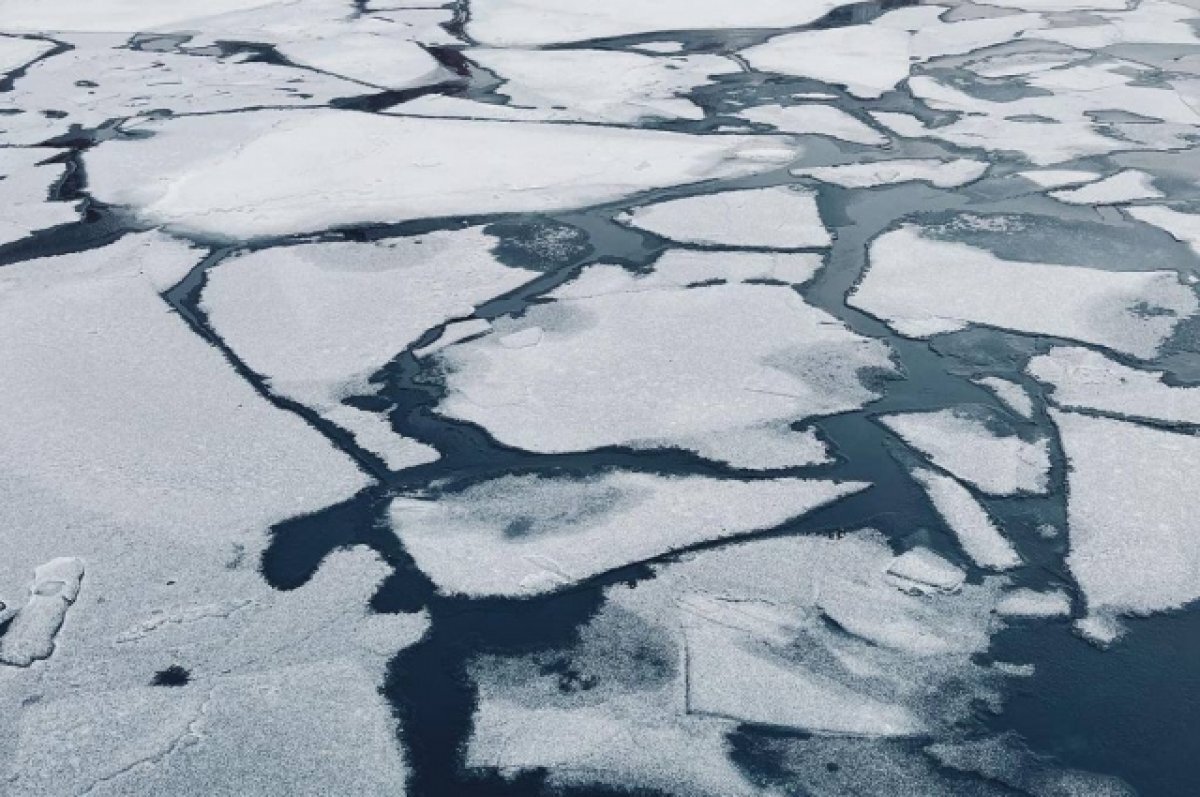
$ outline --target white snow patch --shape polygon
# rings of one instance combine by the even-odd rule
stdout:
[[[1020,383],[1000,377],[990,376],[972,380],[977,384],[993,392],[1004,404],[1024,418],[1031,419],[1035,410],[1032,398],[1028,392]]]
[[[895,558],[888,564],[886,574],[893,579],[893,583],[908,592],[919,594],[941,593],[946,594],[958,592],[964,585],[966,573],[929,549],[923,548],[914,548]]]
[[[84,572],[84,564],[80,559],[60,557],[36,568],[26,604],[19,611],[0,641],[0,663],[26,668],[35,661],[48,658],[54,651],[55,639],[71,606],[77,598]]]
[[[1026,179],[1045,189],[1051,189],[1077,185],[1094,181],[1100,177],[1099,173],[1086,170],[1058,169],[1042,169],[1017,172],[1016,176]]]
[[[988,513],[963,486],[953,479],[928,469],[918,468],[913,471],[913,476],[924,488],[939,513],[956,536],[963,549],[979,567],[995,570],[1005,570],[1021,565],[1021,560],[1011,543],[1005,538]]]
[[[1166,206],[1155,205],[1127,207],[1126,212],[1134,218],[1162,229],[1178,241],[1188,244],[1194,253],[1200,256],[1200,214],[1182,212]]]
[[[848,188],[865,188],[914,181],[924,181],[941,188],[957,187],[978,180],[987,170],[988,164],[970,159],[957,159],[946,161],[934,159],[898,159],[830,166],[795,169],[790,171],[794,176],[807,177]]]
[[[821,219],[813,191],[787,186],[738,190],[675,199],[641,207],[618,217],[619,221],[675,241],[695,244],[788,249],[830,246],[831,238]]]
[[[1153,184],[1153,176],[1136,170],[1126,170],[1079,188],[1050,192],[1051,197],[1068,204],[1091,205],[1117,204],[1136,200],[1160,198],[1164,196]]]
[[[991,495],[1011,495],[1021,493],[1043,494],[1048,488],[1049,451],[1046,439],[1029,442],[1014,434],[1003,436],[991,430],[982,418],[953,409],[897,414],[880,417],[880,421],[909,445],[927,455],[934,464]]]
[[[887,137],[835,106],[822,104],[805,104],[788,106],[768,105],[748,108],[738,113],[738,117],[752,122],[770,125],[780,132],[796,135],[820,135],[850,142],[873,146],[880,146],[889,142]]]
[[[918,227],[909,225],[879,237],[870,247],[870,269],[848,298],[848,303],[886,321],[898,333],[912,337],[924,337],[961,330],[973,323],[1036,334],[1068,338],[1098,344],[1142,358],[1152,358],[1180,321],[1197,311],[1197,299],[1192,289],[1182,284],[1174,272],[1115,272],[1088,268],[1001,260],[990,252],[961,243],[933,240],[922,236]]]
[[[786,479],[744,482],[695,477],[671,478],[619,471],[584,481],[524,476],[504,477],[434,499],[398,498],[391,504],[392,527],[417,564],[444,593],[477,596],[524,596],[559,590],[607,571],[660,556],[676,549],[770,528],[867,487],[863,484]]]
[[[1061,590],[1042,592],[1026,588],[1021,588],[1006,592],[996,607],[996,612],[1002,616],[1024,618],[1044,618],[1065,617],[1070,615],[1071,605],[1069,596]]]
[[[1127,416],[1131,418],[1195,424],[1200,424],[1200,388],[1166,385],[1163,372],[1141,370],[1122,365],[1096,352],[1077,347],[1054,347],[1047,354],[1032,358],[1027,369],[1033,377],[1053,388],[1052,399],[1061,408],[1086,409]]]

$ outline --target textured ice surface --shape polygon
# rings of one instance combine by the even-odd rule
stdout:
[[[1014,381],[999,377],[985,377],[974,380],[976,383],[992,391],[1004,404],[1024,418],[1032,418],[1034,410],[1033,400],[1027,390],[1020,384]]]
[[[496,241],[476,227],[365,243],[316,243],[260,250],[230,258],[209,273],[202,304],[217,332],[250,367],[269,379],[274,389],[322,408],[334,403],[348,384],[365,379],[422,336],[425,331],[455,318],[471,315],[475,305],[513,289],[537,275],[532,271],[502,265],[490,252]]]
[[[913,596],[896,589],[884,572],[893,555],[881,536],[860,531],[837,538],[793,537],[747,542],[692,554],[678,562],[655,566],[656,578],[639,584],[610,586],[606,604],[586,623],[570,646],[545,652],[478,655],[470,669],[480,697],[466,759],[471,767],[494,766],[505,772],[544,766],[553,785],[601,784],[626,788],[653,788],[680,795],[736,795],[764,793],[728,763],[726,734],[743,723],[764,723],[811,733],[875,737],[924,730],[935,734],[971,713],[974,700],[992,701],[999,674],[970,660],[989,645],[988,622],[998,589],[991,580],[953,595]]]
[[[1041,592],[1021,587],[1005,594],[996,607],[997,613],[1009,617],[1038,618],[1069,616],[1071,609],[1070,597],[1064,592],[1058,591]]]
[[[793,175],[805,177],[811,177],[824,182],[850,188],[864,188],[913,181],[923,181],[942,188],[952,188],[974,181],[983,175],[989,166],[985,163],[969,159],[958,159],[947,161],[928,159],[897,159],[888,161],[879,161],[820,167],[810,167],[792,170]]]
[[[1076,267],[1002,260],[988,251],[960,243],[924,238],[918,227],[906,226],[877,238],[870,248],[870,269],[848,298],[848,303],[880,318],[905,336],[922,337],[960,330],[974,323],[1029,333],[1075,339],[1104,346],[1142,358],[1152,358],[1180,320],[1194,313],[1198,305],[1193,289],[1182,284],[1174,272],[1116,272]]]
[[[470,49],[464,54],[473,61],[497,74],[505,82],[496,90],[509,97],[514,106],[537,109],[545,118],[625,124],[635,123],[647,117],[703,119],[703,109],[681,95],[709,82],[710,76],[734,73],[739,69],[732,60],[714,55],[663,57],[604,50],[562,50]],[[597,81],[597,75],[605,75],[606,79]]]
[[[1033,797],[1134,797],[1138,793],[1118,778],[1061,768],[1046,759],[1031,752],[1016,734],[1006,734],[969,741],[933,744],[927,751],[942,765],[962,772],[973,773],[1003,784]]]
[[[1055,347],[1047,353],[1031,360],[1028,369],[1030,374],[1051,388],[1050,396],[1053,402],[1063,408],[1093,410],[1141,419],[1200,424],[1200,387],[1173,386],[1166,383],[1162,372],[1136,369],[1118,363],[1097,352],[1077,347]]]
[[[532,306],[519,318],[498,318],[490,335],[441,350],[448,391],[437,412],[482,425],[502,443],[534,451],[572,451],[616,445],[639,447],[676,446],[745,468],[773,468],[825,461],[824,445],[811,434],[792,431],[788,426],[803,419],[858,408],[878,395],[861,381],[860,374],[893,370],[884,344],[857,336],[827,314],[805,303],[791,288],[752,284],[636,290],[641,279],[625,279],[610,267],[594,267],[556,291],[557,301]],[[505,337],[533,327],[542,330],[536,345],[504,346]]]
[[[788,479],[742,482],[696,477],[666,477],[626,472],[616,472],[583,481],[533,476],[504,477],[434,499],[398,498],[391,504],[391,525],[416,563],[445,593],[472,595],[529,595],[558,590],[603,572],[657,557],[669,551],[777,526],[808,511],[865,488],[866,484]]]
[[[778,132],[800,135],[821,135],[849,142],[875,146],[886,144],[888,137],[872,128],[848,113],[832,105],[818,104],[789,105],[767,105],[748,108],[738,113],[738,117],[753,122],[773,126]]]
[[[1005,538],[986,511],[963,486],[953,479],[931,470],[920,468],[913,471],[913,475],[926,491],[935,507],[955,534],[960,544],[975,563],[981,567],[996,570],[1010,569],[1019,565],[1021,560],[1009,541]]]
[[[623,270],[618,270],[623,281],[628,281],[630,290],[649,289],[673,285],[682,287],[717,279],[733,282],[744,282],[750,280],[770,280],[793,284],[802,284],[811,280],[822,266],[822,256],[816,253],[711,251],[672,249],[664,253],[655,264],[652,275],[636,277]],[[584,280],[575,282],[577,289],[570,292],[571,296],[580,296]],[[560,289],[555,295],[562,296],[568,295]],[[587,273],[600,273],[598,268]]]
[[[55,638],[65,619],[69,609],[78,596],[84,572],[84,563],[77,558],[59,557],[36,568],[26,604],[21,608],[0,640],[0,663],[28,668],[34,661],[48,658],[53,652]]]
[[[772,168],[772,159],[791,158],[772,139],[731,136],[699,136],[644,130],[380,116],[349,111],[320,110],[301,113],[264,112],[183,118],[145,124],[156,134],[148,139],[109,141],[87,153],[89,188],[98,199],[134,207],[143,219],[195,231],[243,238],[294,233],[345,225],[455,215],[563,209],[613,200],[651,188],[754,173]],[[498,148],[507,154],[504,158],[491,157]]]
[[[402,795],[407,770],[394,733],[394,718],[368,673],[349,661],[331,661],[195,682],[179,688],[144,687],[37,703],[22,718],[11,786],[17,793],[53,795],[238,794],[272,795],[323,794]]]
[[[920,593],[934,592],[953,593],[961,589],[966,577],[964,572],[927,548],[915,548],[897,557],[888,564],[886,573],[894,579],[896,584],[909,591]]]
[[[1066,562],[1084,594],[1088,611],[1093,614],[1146,613],[1179,607],[1200,597],[1200,540],[1194,532],[1194,511],[1190,500],[1192,476],[1200,466],[1200,437],[1168,432],[1124,422],[1052,410],[1068,463],[1068,509],[1070,552]]]
[[[639,0],[613,0],[603,3],[563,3],[556,0],[474,0],[467,32],[473,39],[490,45],[505,46],[541,45],[660,31],[697,30],[711,28],[781,28],[805,24],[823,16],[838,4],[830,0],[806,0],[796,3],[781,3],[776,0],[748,0],[735,4],[720,0],[666,0],[647,4]]]
[[[1200,256],[1200,214],[1182,212],[1166,206],[1154,205],[1128,207],[1127,212],[1136,219],[1161,228],[1177,240],[1189,245],[1193,252]]]
[[[1106,178],[1078,188],[1067,189],[1051,192],[1050,196],[1060,201],[1070,204],[1115,204],[1137,200],[1161,198],[1164,194],[1154,187],[1152,176],[1136,170],[1126,170]]]
[[[993,429],[995,419],[987,415],[959,410],[948,409],[939,411],[890,415],[881,418],[882,422],[909,445],[927,455],[934,464],[986,493],[994,495],[1010,495],[1018,493],[1041,493],[1046,490],[1050,465],[1048,446],[1046,440],[1026,441],[1010,430]]]
[[[831,238],[822,221],[812,192],[798,188],[779,186],[701,195],[663,202],[638,208],[619,219],[629,224],[675,241],[696,244],[787,249],[829,246]]]

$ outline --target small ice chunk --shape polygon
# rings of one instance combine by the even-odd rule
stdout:
[[[55,648],[55,638],[79,592],[84,572],[84,563],[81,559],[61,557],[37,567],[27,603],[19,611],[6,632],[0,639],[0,663],[27,668],[35,661],[49,658]]]
[[[790,172],[795,176],[812,178],[846,188],[864,188],[896,184],[911,181],[924,181],[941,188],[957,187],[979,179],[987,170],[989,164],[971,159],[955,159],[947,161],[932,159],[895,159],[842,165],[794,169]]]
[[[1158,227],[1164,230],[1178,241],[1188,244],[1195,254],[1200,255],[1200,214],[1182,212],[1164,205],[1146,205],[1127,208],[1126,212],[1138,220]]]
[[[961,330],[974,323],[1018,331],[1074,339],[1101,345],[1144,358],[1152,358],[1180,321],[1196,312],[1198,302],[1193,289],[1181,283],[1175,271],[1117,272],[1088,268],[1002,260],[988,251],[957,242],[935,240],[922,236],[919,227],[910,225],[881,236],[870,247],[870,269],[847,299],[849,304],[882,319],[904,336],[924,337]]]
[[[952,593],[960,590],[967,576],[963,571],[929,549],[923,548],[914,548],[892,560],[886,571],[896,585],[907,591],[922,593]]]
[[[820,135],[854,143],[875,146],[886,144],[888,137],[860,121],[848,113],[834,106],[822,104],[806,104],[790,106],[770,105],[752,107],[739,112],[737,116],[752,122],[770,125],[780,132],[797,135]]]
[[[994,376],[990,376],[972,380],[977,384],[991,390],[1003,403],[1022,417],[1027,419],[1032,418],[1034,410],[1033,400],[1027,390],[1020,384],[1011,380]]]
[[[397,498],[391,506],[392,527],[417,564],[445,594],[525,596],[558,590],[598,574],[695,544],[767,529],[865,488],[865,484],[786,479],[740,482],[697,477],[669,478],[630,472],[615,472],[584,481],[534,476],[508,476],[433,499]]]
[[[996,606],[996,612],[1003,616],[1025,618],[1048,618],[1069,616],[1071,609],[1070,597],[1061,590],[1042,592],[1026,588],[1019,588],[1006,593]]]
[[[1053,402],[1063,408],[1095,410],[1134,418],[1177,423],[1200,424],[1200,388],[1166,385],[1163,372],[1135,369],[1121,364],[1097,352],[1079,347],[1055,347],[1045,354],[1032,359],[1028,366],[1029,373],[1038,380],[1051,386]]]
[[[785,185],[767,188],[737,190],[683,198],[641,207],[619,217],[619,221],[675,241],[695,244],[786,249],[824,247],[831,245],[831,238],[821,219],[813,192]]]
[[[462,341],[488,332],[491,328],[490,322],[485,319],[472,318],[462,321],[458,321],[447,324],[440,336],[433,342],[425,346],[413,349],[413,354],[418,357],[425,357],[435,353],[446,347]]]
[[[1098,647],[1104,649],[1109,647],[1123,637],[1126,632],[1124,625],[1115,617],[1109,614],[1094,614],[1075,620],[1074,627],[1077,633],[1089,642]]]
[[[1123,203],[1136,200],[1162,198],[1164,194],[1153,185],[1153,176],[1137,170],[1125,170],[1111,176],[1079,188],[1051,191],[1050,196],[1064,203],[1082,205],[1103,205]]]
[[[1012,545],[1002,534],[986,511],[963,486],[953,479],[931,470],[920,468],[913,470],[913,475],[926,491],[935,507],[958,538],[959,543],[975,563],[981,567],[994,570],[1005,570],[1021,565],[1021,560]]]
[[[882,416],[881,422],[911,446],[925,454],[938,466],[991,495],[1011,495],[1019,493],[1043,493],[1047,490],[1050,465],[1048,444],[1044,438],[1030,443],[1014,433],[1002,436],[993,431],[986,422],[988,416],[978,417],[960,410],[947,409],[933,412],[917,412]]]
[[[1077,185],[1094,181],[1100,177],[1099,173],[1086,170],[1058,169],[1043,169],[1017,172],[1016,175],[1032,182],[1044,189],[1051,189]]]
[[[1168,432],[1131,423],[1052,410],[1068,463],[1068,514],[1070,551],[1066,561],[1085,597],[1089,614],[1141,614],[1176,608],[1200,598],[1200,535],[1195,534],[1194,474],[1200,471],[1200,436]]]
[[[806,252],[750,252],[671,249],[664,253],[655,264],[653,276],[639,280],[637,284],[647,288],[659,285],[673,285],[682,287],[717,279],[729,282],[745,282],[753,280],[771,280],[798,285],[810,281],[824,264],[821,254]]]

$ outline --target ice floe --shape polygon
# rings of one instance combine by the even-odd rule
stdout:
[[[809,305],[789,287],[749,284],[637,290],[638,283],[656,274],[630,280],[611,266],[586,269],[579,279],[556,290],[552,302],[531,306],[521,317],[495,319],[491,334],[441,350],[438,355],[446,372],[447,395],[436,410],[443,415],[480,424],[503,443],[536,452],[572,451],[619,445],[643,448],[672,445],[745,468],[779,468],[825,461],[824,445],[810,432],[792,432],[791,425],[806,418],[858,408],[878,395],[859,378],[860,374],[892,372],[887,346],[852,333],[828,314]],[[503,345],[504,337],[532,327],[542,330],[536,345],[517,348]]]
[[[966,410],[947,409],[938,411],[907,413],[883,416],[881,422],[911,446],[927,455],[933,463],[988,494],[1009,495],[1020,493],[1044,493],[1048,487],[1049,453],[1047,440],[1026,441],[1014,432],[999,426],[998,419],[990,415]],[[944,496],[948,504],[961,504],[946,492]]]
[[[713,178],[746,175],[776,167],[789,151],[763,137],[705,136],[600,127],[394,117],[333,110],[292,113],[269,111],[221,116],[197,116],[144,124],[154,135],[146,139],[109,141],[87,153],[89,186],[93,196],[115,204],[132,206],[144,220],[194,231],[243,238],[304,232],[339,226],[444,216],[565,209],[613,200],[645,190]],[[499,147],[507,157],[492,157]]]
[[[927,752],[943,766],[962,772],[975,774],[1035,797],[1133,797],[1138,793],[1118,778],[1063,768],[1044,757],[1033,753],[1015,732],[968,741],[937,743],[927,748]]]
[[[990,376],[973,380],[978,384],[993,392],[1004,404],[1022,417],[1028,419],[1032,418],[1034,411],[1033,400],[1029,393],[1020,383],[1000,377]]]
[[[1017,172],[1016,176],[1024,178],[1045,189],[1052,189],[1092,182],[1100,177],[1099,173],[1085,170],[1063,169],[1042,169]]]
[[[53,155],[45,149],[6,147],[0,149],[0,201],[5,207],[4,217],[0,219],[0,245],[18,240],[38,230],[46,229],[78,220],[80,215],[72,202],[47,202],[52,187],[65,175],[65,167],[59,163],[42,163]]]
[[[791,173],[796,176],[809,177],[828,183],[848,188],[866,188],[912,181],[924,181],[941,188],[953,188],[979,179],[987,170],[988,164],[970,159],[957,159],[946,161],[930,159],[896,159],[830,166],[793,169]]]
[[[1084,595],[1088,612],[1093,615],[1140,614],[1176,608],[1200,598],[1200,542],[1194,532],[1194,514],[1190,499],[1192,474],[1200,467],[1200,439],[1193,435],[1162,431],[1130,423],[1052,410],[1068,463],[1068,511],[1070,550],[1067,562]]]
[[[46,659],[53,653],[56,636],[62,626],[68,611],[78,596],[84,572],[84,563],[76,558],[60,557],[37,567],[26,604],[19,611],[0,640],[0,662],[14,666],[27,667],[37,660]]]
[[[860,284],[849,294],[848,303],[882,319],[904,336],[923,337],[960,330],[973,323],[1028,333],[1074,339],[1101,345],[1142,358],[1152,358],[1180,321],[1196,312],[1197,302],[1193,289],[1181,283],[1175,271],[1118,272],[1078,267],[1003,260],[985,250],[962,243],[929,239],[921,234],[920,228],[910,225],[881,236],[870,246],[870,267]]]
[[[391,505],[391,522],[406,551],[445,594],[523,596],[558,590],[606,571],[655,558],[676,549],[771,528],[868,486],[864,484],[792,479],[740,482],[698,477],[665,477],[627,472],[615,472],[588,479],[575,480],[525,476],[504,477],[432,499],[399,497]]]
[[[958,592],[965,581],[966,573],[929,549],[923,548],[914,548],[892,560],[887,567],[886,573],[895,583],[906,591],[916,594],[941,593],[945,594]]]
[[[1136,170],[1125,170],[1111,176],[1078,188],[1068,189],[1050,192],[1050,196],[1064,203],[1095,205],[1124,203],[1137,200],[1161,198],[1164,194],[1153,186],[1153,176]]]
[[[924,488],[939,513],[956,536],[961,546],[975,563],[981,567],[994,570],[1005,570],[1021,565],[1021,560],[1012,545],[1004,536],[986,511],[965,488],[952,478],[924,468],[913,470],[913,476]]]
[[[704,111],[683,95],[709,82],[712,76],[737,72],[739,68],[732,60],[716,55],[658,57],[626,52],[581,49],[559,50],[472,49],[464,52],[468,58],[498,75],[504,82],[496,91],[509,97],[512,105],[535,109],[546,119],[631,124],[649,117],[703,119]],[[607,80],[596,80],[598,74],[607,75]]]
[[[1200,256],[1200,214],[1183,212],[1164,205],[1141,205],[1130,207],[1126,211],[1134,218],[1162,229],[1179,241],[1188,244],[1192,251]]]
[[[572,42],[661,31],[696,30],[714,28],[779,28],[797,26],[819,19],[839,4],[834,0],[811,0],[798,4],[782,4],[774,0],[748,0],[732,5],[724,0],[669,0],[648,4],[635,0],[615,0],[597,5],[565,4],[551,0],[474,0],[466,32],[476,41],[495,46],[525,46]]]
[[[845,141],[872,146],[880,146],[888,142],[888,137],[846,112],[832,105],[812,103],[807,104],[783,106],[777,105],[767,105],[748,108],[738,113],[738,117],[751,122],[768,125],[783,133],[798,135],[821,135]]]
[[[1200,386],[1173,386],[1166,383],[1162,372],[1136,369],[1118,363],[1097,352],[1077,347],[1055,347],[1045,354],[1031,360],[1027,369],[1031,375],[1052,388],[1051,399],[1058,406],[1069,409],[1086,409],[1141,419],[1194,424],[1200,424]]]
[[[258,250],[227,259],[209,272],[201,303],[214,329],[248,366],[269,380],[274,390],[323,410],[333,407],[351,386],[364,380],[420,338],[425,331],[458,317],[471,316],[476,304],[505,293],[536,276],[536,272],[504,266],[490,253],[497,240],[477,227],[367,242],[312,243]]]
[[[786,185],[769,188],[748,189],[693,196],[640,207],[617,218],[620,221],[675,241],[695,244],[786,249],[830,246],[831,238],[821,219],[814,192]]]

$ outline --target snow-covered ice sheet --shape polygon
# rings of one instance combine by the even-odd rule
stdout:
[[[789,150],[777,141],[764,137],[700,136],[645,130],[380,116],[349,111],[320,110],[291,113],[268,111],[221,116],[201,116],[146,123],[142,128],[155,134],[147,139],[109,141],[89,152],[86,159],[92,196],[115,204],[132,206],[144,220],[202,233],[243,238],[304,232],[339,226],[445,216],[564,209],[610,201],[653,188],[756,173],[790,159]],[[506,158],[491,157],[498,148],[506,151]]]
[[[866,484],[788,479],[743,482],[697,477],[672,478],[628,472],[616,472],[585,480],[552,479],[537,476],[505,477],[432,499],[399,497],[391,505],[392,527],[418,565],[445,593],[478,596],[521,596],[560,590],[603,572],[658,557],[673,550],[775,527],[807,512],[865,488]]]
[[[805,24],[820,18],[840,4],[834,0],[804,0],[794,3],[781,3],[776,0],[747,0],[734,4],[721,0],[664,0],[650,4],[636,0],[613,0],[600,4],[564,3],[553,0],[473,0],[467,32],[474,40],[494,46],[532,46],[664,31],[696,30],[714,28],[783,28]]]
[[[827,247],[831,244],[831,238],[821,219],[814,193],[802,188],[786,186],[776,186],[693,196],[640,207],[619,217],[619,221],[675,241],[694,244],[786,249]]]
[[[991,495],[1010,495],[1020,493],[1042,493],[1048,488],[1049,452],[1046,439],[1027,441],[1010,429],[996,429],[998,419],[986,414],[960,409],[889,415],[881,417],[881,422],[911,446],[927,455],[934,464]],[[960,504],[947,493],[945,497],[947,504]]]
[[[53,652],[55,638],[66,617],[67,612],[78,596],[84,573],[84,563],[77,558],[59,557],[36,568],[26,604],[21,608],[0,640],[0,662],[14,666],[27,667],[35,661],[48,658]]]
[[[555,301],[530,307],[520,318],[497,318],[489,335],[441,350],[438,355],[445,365],[447,394],[436,410],[443,415],[480,424],[501,442],[528,450],[548,452],[583,450],[615,445],[643,448],[671,445],[744,468],[780,468],[826,461],[825,445],[809,432],[794,432],[789,426],[807,418],[855,409],[879,395],[860,380],[861,373],[893,371],[887,346],[852,333],[831,316],[805,303],[790,287],[750,284],[636,290],[641,279],[654,281],[655,273],[631,280],[612,267],[595,266],[551,295]],[[509,336],[537,328],[534,345],[504,345]]]
[[[1126,170],[1079,188],[1065,189],[1051,192],[1050,196],[1064,203],[1093,205],[1116,204],[1139,200],[1163,198],[1163,193],[1154,187],[1152,175],[1135,170]]]
[[[794,176],[809,177],[828,183],[848,188],[866,188],[912,181],[923,181],[940,188],[953,188],[979,179],[987,170],[989,164],[971,159],[957,159],[946,161],[927,159],[896,159],[831,166],[798,168],[791,171]]]
[[[1074,339],[1107,347],[1142,358],[1151,358],[1180,322],[1198,309],[1194,289],[1181,283],[1174,271],[1124,272],[1004,260],[987,251],[963,243],[930,239],[922,235],[919,227],[909,225],[879,237],[870,247],[870,267],[863,279],[848,297],[848,303],[884,320],[898,332],[907,336],[924,337],[960,330],[973,323],[1035,334]]]
[[[1022,417],[1028,419],[1033,418],[1034,408],[1033,400],[1029,393],[1020,383],[1000,377],[990,376],[973,380],[978,384],[993,392],[1004,404]]]
[[[997,613],[1006,617],[1033,618],[1064,617],[1071,613],[1071,604],[1069,596],[1061,590],[1041,592],[1026,588],[1019,588],[1006,593],[996,606]]]
[[[1029,373],[1050,388],[1050,399],[1058,406],[1069,409],[1084,409],[1141,419],[1200,425],[1200,386],[1174,386],[1166,383],[1163,372],[1133,368],[1121,364],[1097,352],[1077,347],[1055,347],[1045,354],[1031,359],[1028,368]]]
[[[1141,221],[1162,229],[1179,241],[1187,244],[1200,257],[1200,214],[1180,211],[1164,205],[1140,205],[1127,208],[1129,215]]]
[[[1191,434],[1173,433],[1121,421],[1090,417],[1076,413],[1052,411],[1068,463],[1068,509],[1070,552],[1066,560],[1085,597],[1088,612],[1093,615],[1140,614],[1175,608],[1200,598],[1200,540],[1194,532],[1194,508],[1191,500],[1193,475],[1200,466],[1200,439]]]

